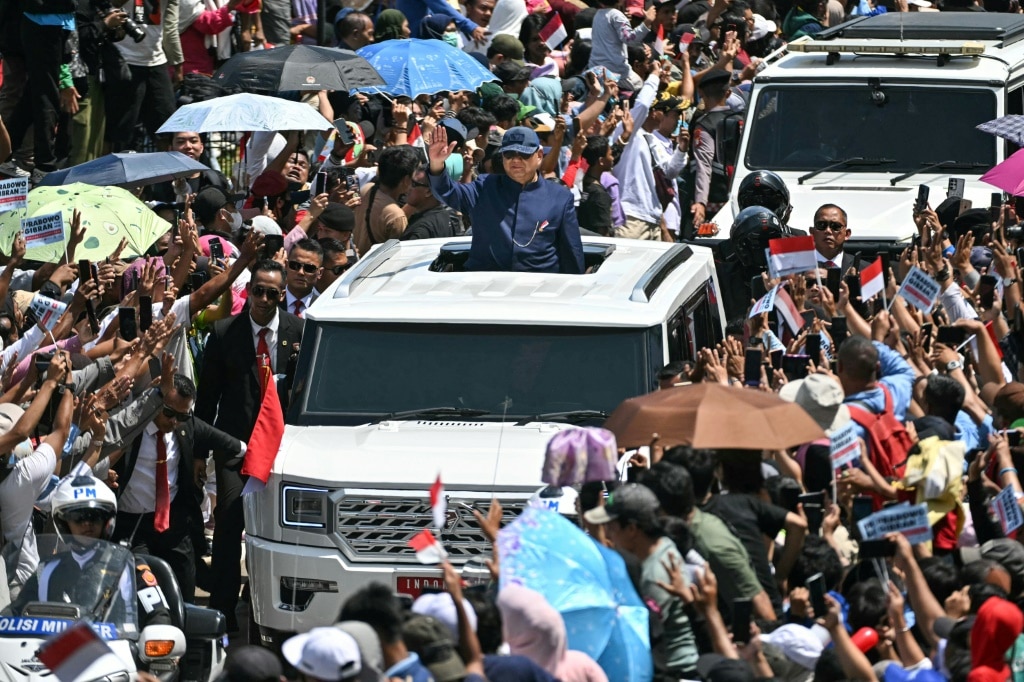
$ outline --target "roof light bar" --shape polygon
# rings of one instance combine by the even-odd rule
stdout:
[[[886,40],[854,41],[838,39],[829,41],[811,41],[791,43],[787,48],[792,52],[815,53],[846,53],[869,54],[973,56],[984,54],[985,46],[982,42],[968,41],[941,41],[929,42]]]

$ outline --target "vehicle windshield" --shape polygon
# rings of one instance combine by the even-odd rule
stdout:
[[[328,323],[316,325],[316,353],[311,368],[299,368],[297,383],[302,396],[301,410],[295,422],[304,425],[365,423],[393,413],[444,407],[482,411],[484,414],[468,413],[461,418],[479,420],[512,419],[547,413],[586,410],[610,412],[624,399],[648,392],[656,384],[654,378],[660,362],[660,329],[442,324]],[[451,409],[435,418],[460,418]]]
[[[40,560],[37,569],[22,588],[16,599],[0,613],[0,636],[47,637],[62,631],[78,620],[87,619],[103,639],[137,638],[138,632],[138,617],[133,555],[126,548],[102,540],[76,539],[66,542],[59,535],[38,535],[37,540]],[[9,559],[6,546],[3,559]]]
[[[768,169],[776,171],[813,171],[839,160],[853,158],[894,160],[883,165],[861,164],[845,166],[836,171],[845,173],[901,173],[944,161],[954,161],[971,169],[955,171],[957,175],[981,174],[996,163],[997,139],[975,129],[977,125],[996,118],[996,96],[992,90],[964,88],[905,86],[884,83],[874,89],[868,85],[815,83],[810,85],[781,84],[765,86],[758,94],[754,113],[748,117],[750,136],[744,161],[750,169]]]

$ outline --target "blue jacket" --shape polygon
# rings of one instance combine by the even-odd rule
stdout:
[[[911,403],[915,373],[906,360],[883,343],[875,341],[873,345],[878,349],[880,369],[879,383],[885,385],[892,397],[895,418],[901,422],[905,421],[906,413]],[[885,403],[884,394],[880,388],[874,388],[856,394],[845,396],[844,404],[854,403],[875,414],[880,414],[884,411]],[[853,423],[858,437],[866,439],[866,432],[859,424]]]
[[[584,268],[582,244],[572,193],[561,185],[542,179],[524,187],[502,174],[486,174],[470,184],[453,183],[447,173],[436,175],[428,173],[429,182],[434,195],[441,201],[457,211],[470,215],[473,233],[469,257],[465,266],[467,270],[484,271],[518,271],[581,274]]]

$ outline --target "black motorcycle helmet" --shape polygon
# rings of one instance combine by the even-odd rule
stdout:
[[[756,205],[744,209],[737,215],[731,227],[730,238],[734,250],[740,262],[747,267],[756,267],[763,269],[767,267],[766,252],[769,240],[783,237],[787,232],[777,215],[766,207]]]
[[[761,170],[753,172],[744,177],[739,186],[737,197],[738,205],[741,210],[754,206],[761,206],[767,208],[775,214],[782,223],[787,223],[792,209],[790,202],[790,194],[782,178],[774,172]]]

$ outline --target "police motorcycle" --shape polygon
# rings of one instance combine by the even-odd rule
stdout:
[[[0,682],[53,680],[52,671],[38,658],[38,651],[74,625],[85,622],[105,647],[94,640],[76,651],[66,642],[57,640],[55,646],[64,661],[56,664],[65,678],[70,676],[76,681],[128,682],[137,679],[137,672],[146,671],[164,681],[211,682],[221,674],[226,656],[226,622],[221,612],[183,603],[176,579],[166,563],[155,557],[133,553],[127,548],[110,542],[117,503],[111,490],[92,477],[82,476],[60,482],[51,499],[56,535],[36,535],[39,562],[35,572],[0,611]],[[3,559],[9,571],[17,564],[17,555],[9,553],[10,546],[4,548]]]

